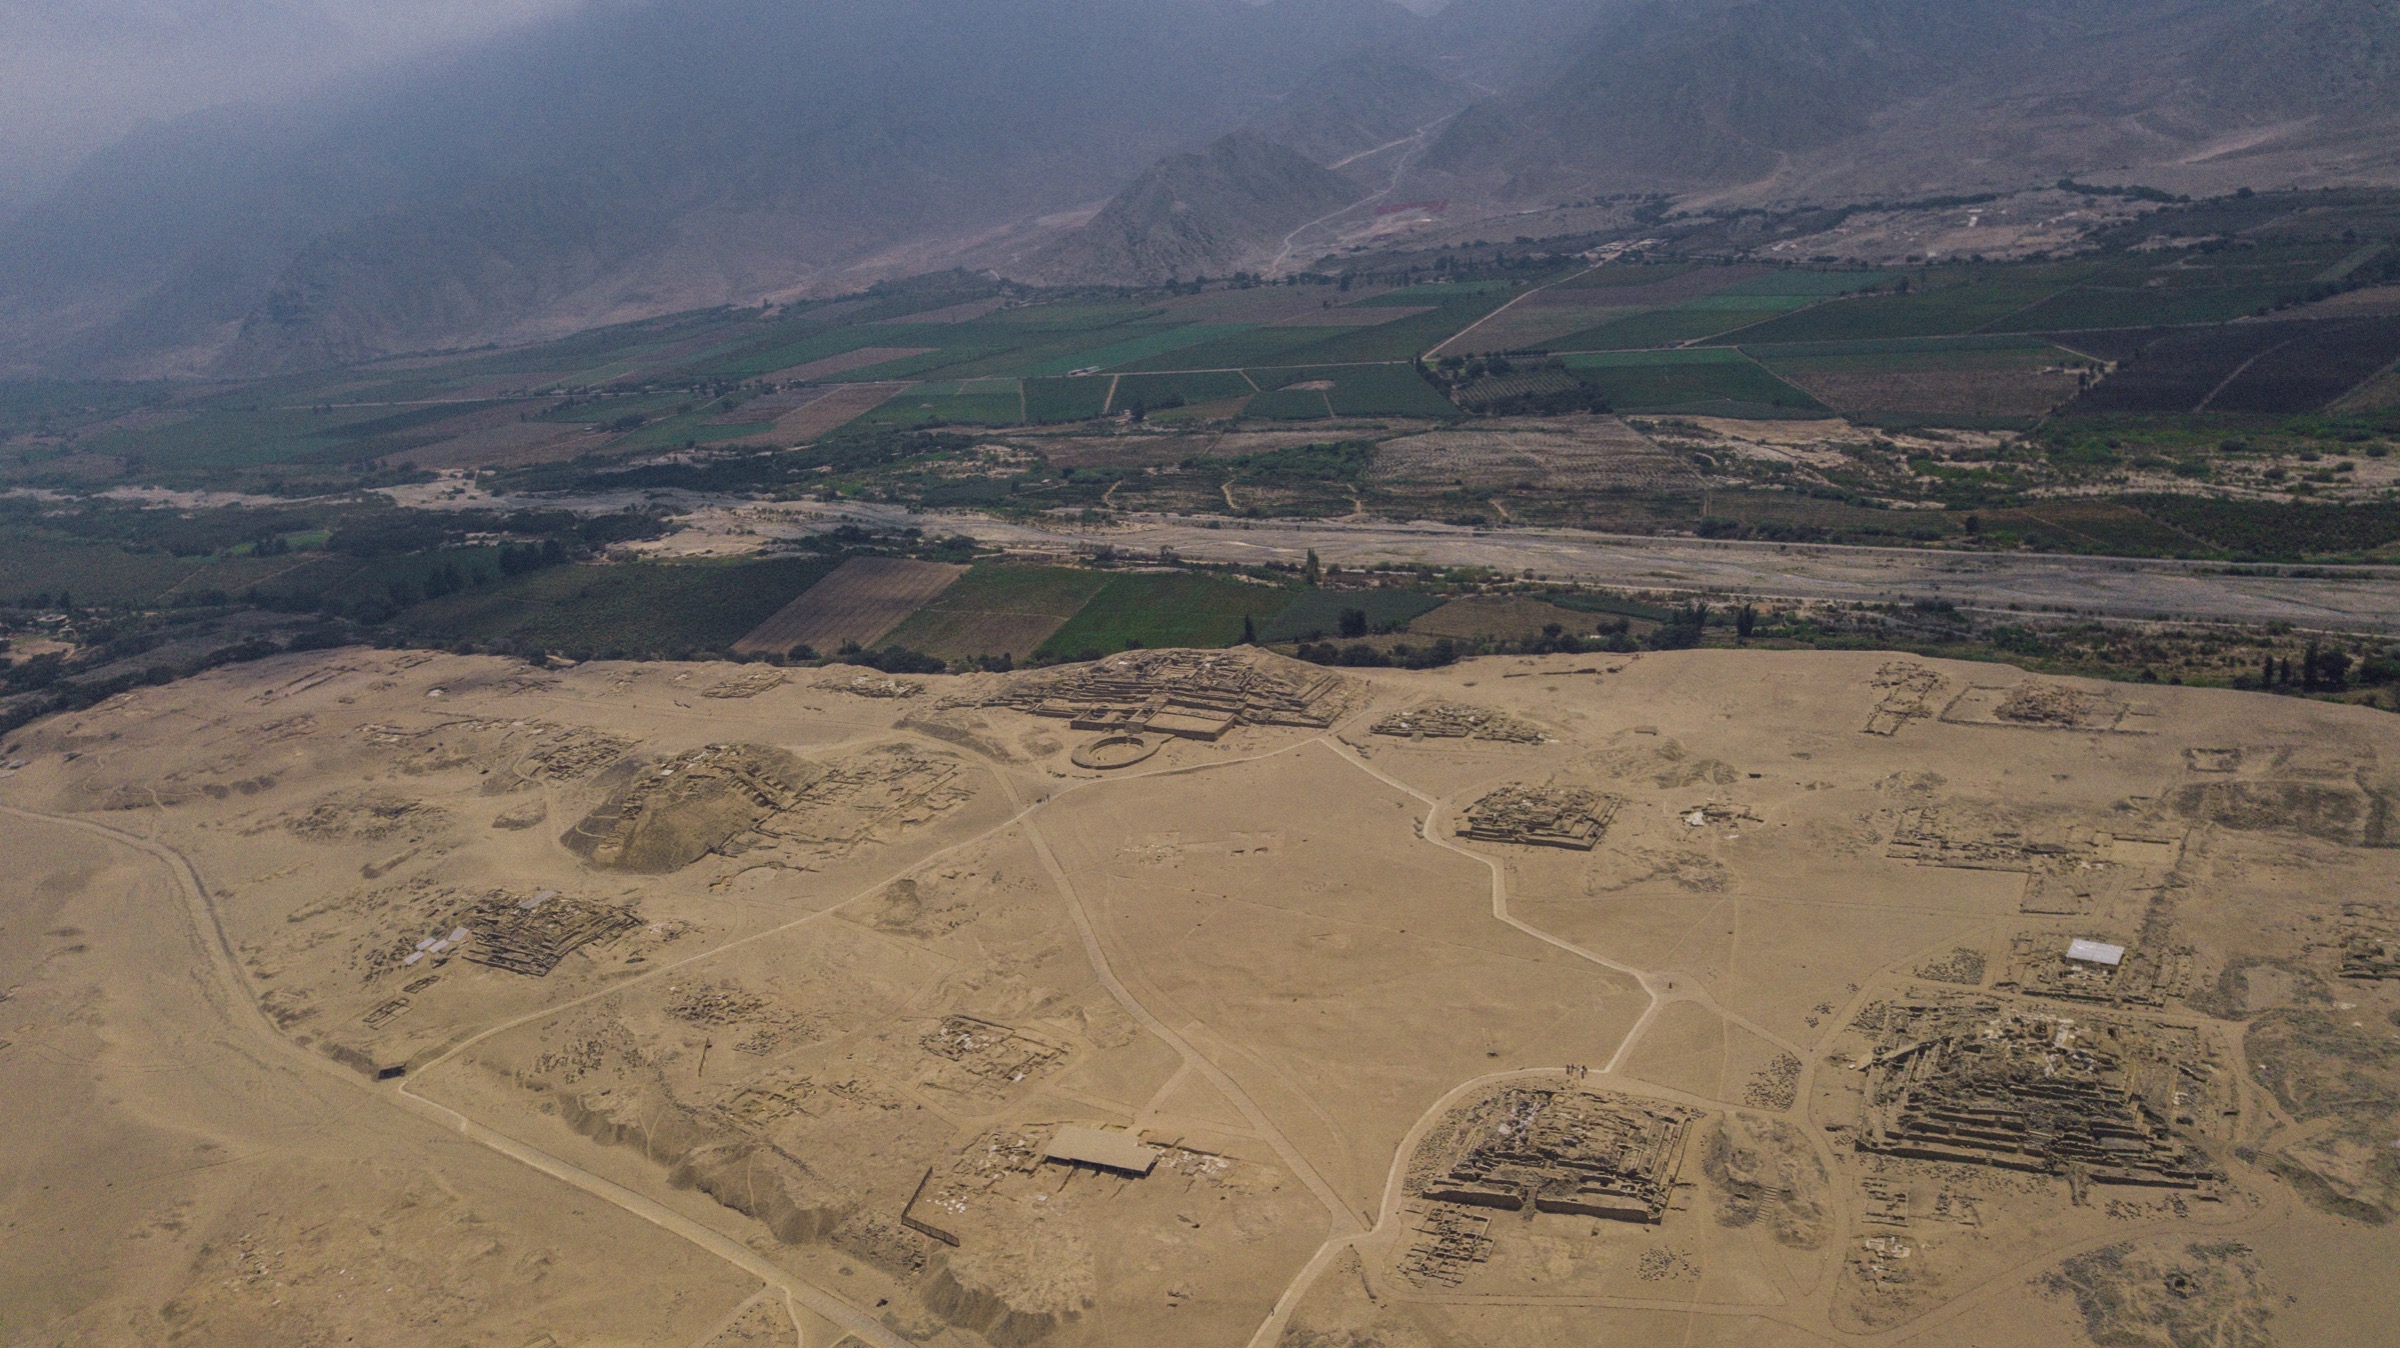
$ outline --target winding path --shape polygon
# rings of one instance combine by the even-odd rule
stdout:
[[[1047,806],[1070,795],[1127,780],[1200,773],[1305,751],[1318,744],[1370,779],[1423,805],[1419,839],[1482,864],[1490,874],[1489,902],[1492,919],[1562,952],[1636,982],[1647,1005],[1595,1072],[1615,1089],[1700,1103],[1699,1097],[1622,1076],[1622,1066],[1664,1006],[1688,1001],[1802,1060],[1804,1094],[1815,1065],[1811,1052],[1719,1004],[1699,981],[1625,963],[1549,933],[1511,912],[1507,863],[1443,836],[1444,801],[1376,767],[1341,738],[1341,731],[1373,714],[1370,709],[1338,727],[1259,753],[1070,782],[1030,802],[998,762],[986,766],[1013,809],[1005,819],[874,879],[817,911],[730,940],[573,999],[508,1018],[462,1039],[389,1088],[367,1083],[350,1070],[292,1042],[273,1025],[253,995],[204,879],[188,855],[162,842],[78,817],[0,804],[0,814],[75,828],[143,852],[173,872],[193,926],[207,938],[216,988],[242,1008],[225,1007],[225,1015],[275,1057],[326,1075],[672,1233],[758,1279],[764,1290],[732,1311],[733,1318],[768,1294],[779,1294],[797,1330],[802,1306],[870,1348],[905,1348],[906,1341],[854,1304],[787,1271],[732,1236],[547,1151],[489,1127],[415,1089],[431,1074],[495,1035],[587,1005],[733,950],[820,922],[903,877],[1020,827],[1067,909],[1095,978],[1132,1017],[1180,1056],[1178,1075],[1197,1073],[1222,1094],[1328,1212],[1328,1236],[1285,1287],[1249,1341],[1250,1348],[1273,1348],[1316,1282],[1341,1254],[1388,1236],[1401,1215],[1406,1164],[1429,1130],[1461,1099],[1503,1081],[1559,1077],[1564,1068],[1519,1069],[1480,1076],[1451,1087],[1423,1112],[1396,1146],[1371,1226],[1361,1219],[1231,1075],[1146,1006],[1117,973],[1083,898],[1042,832],[1037,815]],[[1860,1344],[1895,1343],[1953,1320],[2033,1267],[2151,1229],[2191,1224],[2164,1221],[2123,1227],[2103,1238],[2042,1252],[1904,1326],[1877,1334],[1841,1336]],[[2270,1201],[2240,1221],[2203,1225],[2211,1232],[2248,1231],[2281,1219],[2287,1206]],[[1773,1315],[1776,1307],[1675,1304],[1669,1308],[1708,1314]],[[1591,1306],[1634,1305],[1621,1299],[1583,1296],[1565,1302]],[[1817,1308],[1829,1292],[1821,1291],[1808,1300]],[[1559,1298],[1501,1298],[1552,1303]]]

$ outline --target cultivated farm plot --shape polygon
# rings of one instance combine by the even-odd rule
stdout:
[[[1470,639],[1482,637],[1519,640],[1539,635],[1553,623],[1570,632],[1588,632],[1607,619],[1524,596],[1471,595],[1451,600],[1411,620],[1408,630],[1415,635]]]
[[[1018,380],[983,378],[922,383],[907,387],[873,409],[863,420],[866,426],[911,426],[945,424],[1012,426],[1024,422],[1024,404]]]
[[[1074,377],[1026,379],[1023,386],[1027,422],[1036,424],[1086,420],[1100,415],[1106,403],[1111,383],[1110,378]]]
[[[1568,355],[1563,363],[1600,388],[1614,409],[1741,417],[1782,417],[1823,411],[1808,394],[1778,378],[1735,348],[1696,348],[1683,350]]]
[[[1628,489],[1638,491],[1695,489],[1698,479],[1689,465],[1613,417],[1589,417],[1530,424],[1508,430],[1442,430],[1388,441],[1379,446],[1367,477],[1372,484],[1390,489],[1495,488],[1576,492]]]
[[[930,347],[869,346],[825,357],[766,374],[764,378],[771,382],[805,381],[831,378],[891,362],[929,354],[937,349]]]
[[[1183,404],[1195,404],[1248,395],[1258,389],[1238,370],[1171,375],[1127,375],[1114,377],[1115,388],[1109,402],[1110,411],[1138,408],[1152,409]]]
[[[1443,599],[1420,590],[1391,587],[1355,590],[1306,589],[1272,619],[1257,626],[1262,641],[1316,640],[1339,632],[1343,611],[1364,612],[1370,625],[1405,623],[1443,605]]]
[[[830,650],[849,640],[864,646],[876,642],[913,612],[954,583],[967,567],[897,558],[853,557],[738,641],[733,648],[737,653],[783,652],[804,645]]]
[[[1321,385],[1325,403],[1335,416],[1398,416],[1444,418],[1456,417],[1458,410],[1409,363],[1378,365],[1353,365],[1249,370],[1245,374],[1262,389],[1275,390]],[[1255,399],[1251,405],[1255,416],[1260,414]]]
[[[780,442],[798,443],[824,435],[872,411],[908,386],[900,382],[845,383],[825,389],[805,391],[788,409],[764,408],[775,413],[772,428],[764,438]]]
[[[1545,344],[1552,351],[1577,352],[1640,350],[1675,346],[1681,343],[1720,336],[1753,327],[1788,311],[1789,306],[1758,299],[1754,307],[1736,309],[1688,306],[1633,312],[1557,338]]]
[[[2400,320],[2370,318],[2249,323],[2125,335],[2139,347],[2123,357],[2120,367],[2068,407],[2068,414],[2189,412],[2200,409],[2287,413],[2314,410],[2346,393],[2400,353]]]
[[[814,557],[735,561],[653,562],[548,567],[433,599],[407,610],[400,625],[415,639],[437,642],[513,640],[544,649],[578,652],[672,653],[723,650],[827,574],[827,562]]]
[[[1576,291],[1554,290],[1541,292],[1486,320],[1470,333],[1446,345],[1439,354],[1448,355],[1489,352],[1545,349],[1567,337],[1643,312],[1641,308],[1623,303],[1618,291]]]
[[[884,635],[887,643],[946,659],[1005,654],[1018,661],[1029,655],[1088,603],[1111,580],[1107,572],[983,563],[972,567],[967,574]]]
[[[1768,369],[1834,410],[1848,414],[1890,414],[1931,417],[1956,416],[1976,421],[2038,417],[2077,394],[2081,374],[2066,363],[2074,359],[2066,352],[2037,347],[2030,349],[1928,353],[1914,356],[1823,356],[1770,359]]]
[[[1137,572],[1112,575],[1099,592],[1043,644],[1040,653],[1073,659],[1090,650],[1108,654],[1134,647],[1227,646],[1239,640],[1244,617],[1261,624],[1280,612],[1292,599],[1293,587],[1243,581],[1221,576],[1186,572]]]

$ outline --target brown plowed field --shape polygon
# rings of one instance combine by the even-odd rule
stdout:
[[[2066,370],[2003,369],[1852,373],[1778,371],[1786,379],[1830,407],[1843,412],[1880,412],[1997,417],[2040,416],[2077,393],[2077,375]]]
[[[846,640],[870,646],[913,612],[951,585],[967,567],[894,558],[853,557],[734,644],[738,654],[788,651],[801,643],[830,652]]]
[[[820,396],[776,418],[771,435],[777,442],[796,443],[828,433],[872,410],[908,386],[904,381],[839,385]]]

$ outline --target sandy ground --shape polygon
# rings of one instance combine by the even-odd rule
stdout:
[[[1040,711],[1085,704],[1081,670],[904,680],[756,666],[595,664],[549,673],[490,658],[347,650],[281,658],[131,694],[18,732],[0,788],[0,1041],[5,1337],[23,1343],[771,1343],[1422,1345],[1657,1339],[1770,1345],[2129,1342],[2358,1344],[2400,1310],[2392,1280],[2400,1069],[2400,937],[2400,729],[2372,711],[2232,693],[2107,685],[1878,654],[1729,652],[1488,659],[1437,672],[1338,677],[1268,656],[1132,656],[1105,697],[1197,727],[1166,667],[1243,680],[1236,706],[1297,708],[1202,741],[1159,734],[1121,769],[1082,767],[1096,733]],[[2131,1154],[2174,1158],[2153,1182],[2047,1160],[2040,1133],[1960,1161],[1878,1151],[1899,1081],[1950,1091],[2005,1032],[2033,1036],[2035,1081],[2122,1065]],[[1651,1221],[1498,1210],[1440,1196],[1439,1177],[1513,1134],[1531,1099],[1580,1117],[1563,1146],[1644,1120],[1671,1144],[1623,1172],[1654,1186]],[[1119,1131],[1155,1149],[1145,1178],[1042,1162],[1063,1124]],[[1580,845],[1535,845],[1498,803],[1533,801]],[[2063,958],[2070,937],[2122,946],[2106,973]]]
[[[921,528],[929,535],[966,534],[987,545],[1067,553],[1105,543],[1125,552],[1170,548],[1189,561],[1297,564],[1312,549],[1328,564],[1364,567],[1380,562],[1482,566],[1516,574],[1661,593],[1860,603],[1943,599],[1969,611],[2079,614],[2112,618],[2292,624],[2300,629],[2348,632],[2400,632],[2400,567],[2346,567],[2327,574],[2292,574],[2302,568],[2032,554],[1970,554],[1946,551],[1648,537],[1558,529],[1492,530],[1432,523],[1216,519],[1144,514],[1101,529],[1019,523],[975,515],[852,503],[785,502],[762,504],[661,493],[536,499],[394,491],[404,504],[426,508],[543,505],[606,511],[660,499],[682,512],[688,528],[661,541],[658,550],[675,555],[731,555],[849,524]]]

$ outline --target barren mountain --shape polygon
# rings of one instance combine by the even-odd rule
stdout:
[[[2400,0],[2039,0],[2003,7],[1944,0],[1460,0],[1429,20],[1382,0],[828,0],[799,9],[758,0],[628,1],[290,107],[220,111],[148,128],[90,161],[62,191],[0,230],[0,372],[90,375],[235,374],[313,368],[394,352],[517,341],[696,307],[756,301],[966,262],[1074,280],[1147,280],[1260,266],[1291,229],[1374,189],[1451,202],[1451,225],[1607,192],[1660,191],[1719,200],[1844,202],[2026,187],[2068,174],[2194,191],[2392,179],[2400,169]],[[1044,248],[1060,217],[1114,196],[1087,228]],[[1355,155],[1356,190],[1324,170]]]
[[[2400,107],[2400,8],[2389,0],[2240,4],[2211,0],[2042,0],[2006,8],[1924,0],[1652,0],[1606,11],[1557,74],[1470,109],[1418,165],[1423,190],[1515,203],[1589,191],[1722,189],[1747,185],[1759,196],[1841,201],[1897,193],[2017,186],[2067,173],[2184,169],[2195,162],[2238,156],[2225,170],[2270,181],[2323,168],[2328,146],[2383,142],[2384,152],[2350,168],[2389,176],[2393,166],[2387,134]],[[2271,156],[2306,150],[2315,163]]]
[[[752,0],[705,0],[691,5],[596,5],[541,31],[289,110],[208,115],[150,129],[94,160],[61,192],[0,235],[0,366],[85,372],[252,372],[311,367],[387,352],[552,334],[605,321],[787,292],[870,254],[921,239],[957,237],[1106,196],[1162,153],[1228,130],[1288,92],[1306,73],[1366,44],[1393,41],[1418,21],[1386,0],[1014,0],[838,0],[796,8]]]
[[[1028,263],[1027,272],[1048,281],[1130,284],[1226,272],[1272,248],[1287,231],[1363,197],[1362,185],[1252,131],[1229,134],[1199,152],[1166,157],[1147,171],[1092,220]]]

